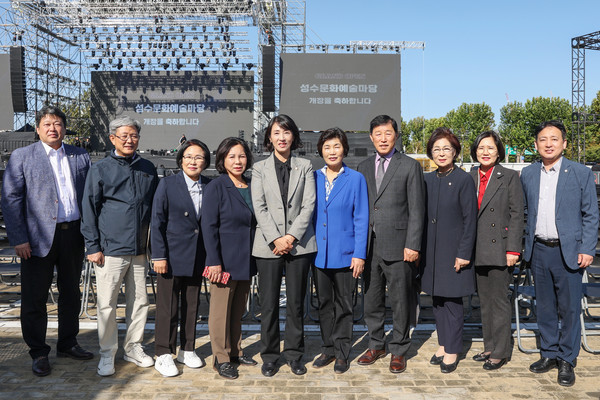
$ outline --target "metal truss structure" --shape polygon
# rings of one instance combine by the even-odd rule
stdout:
[[[306,0],[0,0],[0,52],[8,52],[13,45],[24,48],[27,103],[27,112],[15,114],[15,128],[34,124],[35,112],[45,104],[57,104],[70,109],[70,122],[77,124],[78,115],[83,120],[90,105],[85,96],[90,86],[91,71],[129,70],[134,71],[180,70],[187,71],[218,70],[252,70],[256,76],[254,126],[255,134],[263,130],[272,114],[262,112],[263,63],[260,54],[263,46],[275,46],[275,61],[282,53],[327,52],[377,53],[396,52],[412,48],[424,48],[424,42],[353,42],[341,45],[306,45]],[[280,65],[275,62],[275,104],[279,105]],[[79,134],[87,135],[79,129]]]
[[[577,154],[578,161],[585,162],[585,148],[586,144],[585,131],[586,125],[600,123],[600,115],[588,113],[585,106],[585,50],[600,50],[600,31],[595,32],[573,38],[572,39],[572,120],[575,130],[576,138],[573,142],[574,147],[573,152]]]

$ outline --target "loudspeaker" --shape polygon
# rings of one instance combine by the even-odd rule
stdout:
[[[10,64],[11,86],[11,90],[13,107],[13,111],[21,113],[27,111],[26,90],[24,48],[21,46],[14,46],[10,48]]]
[[[263,83],[263,99],[262,103],[263,107],[263,112],[272,112],[276,111],[275,104],[275,46],[265,45],[262,48]]]

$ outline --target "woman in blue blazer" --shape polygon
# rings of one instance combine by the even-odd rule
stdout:
[[[233,364],[246,365],[257,365],[252,358],[244,355],[241,346],[241,321],[249,294],[251,277],[256,274],[256,266],[251,254],[256,225],[250,193],[249,182],[243,175],[246,170],[252,166],[252,155],[248,146],[242,139],[230,137],[224,140],[217,149],[215,167],[222,174],[207,185],[202,212],[202,220],[201,224],[206,252],[207,277],[211,282],[211,297],[209,313],[209,332],[213,357],[213,365],[221,377],[235,380],[239,375]],[[228,280],[226,274],[230,275]]]
[[[200,211],[202,206],[203,190],[209,180],[199,174],[210,164],[210,151],[204,143],[195,139],[183,143],[176,157],[177,165],[181,168],[182,172],[164,178],[160,181],[153,200],[151,227],[151,244],[153,268],[157,275],[157,287],[155,345],[156,362],[155,369],[163,375],[168,377],[178,375],[179,371],[173,362],[171,354],[175,354],[177,345],[177,328],[180,327],[180,349],[177,361],[195,369],[205,365],[194,351],[197,316],[202,275],[205,262],[205,252],[202,235],[200,231]],[[181,302],[181,319],[177,318]]]
[[[323,342],[322,353],[313,363],[314,368],[323,368],[335,359],[334,372],[343,373],[349,369],[348,359],[352,343],[353,319],[352,296],[355,281],[363,271],[366,257],[369,214],[369,209],[367,185],[364,176],[343,164],[343,158],[350,152],[346,136],[342,129],[335,127],[322,132],[317,145],[319,154],[325,159],[326,166],[314,172],[316,185],[316,209],[313,217],[318,249],[315,259],[313,271],[319,303],[319,313],[321,333]]]

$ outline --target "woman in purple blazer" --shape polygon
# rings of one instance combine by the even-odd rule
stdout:
[[[343,164],[343,158],[350,152],[346,136],[342,129],[335,127],[322,132],[317,145],[318,151],[325,161],[326,166],[314,172],[316,184],[316,209],[313,215],[315,226],[318,250],[315,258],[313,271],[319,303],[319,313],[321,333],[323,342],[322,353],[313,363],[314,368],[322,368],[335,360],[334,370],[337,374],[346,372],[349,367],[348,357],[351,349],[353,324],[352,297],[355,281],[363,271],[366,257],[369,216],[369,209],[367,185],[364,176]]]
[[[191,368],[198,368],[204,366],[204,361],[197,356],[194,350],[200,287],[202,283],[202,273],[205,262],[205,252],[202,234],[200,230],[200,216],[204,187],[210,181],[199,174],[210,164],[210,151],[204,143],[193,138],[183,144],[175,159],[182,172],[164,178],[160,181],[153,200],[151,227],[151,244],[153,268],[157,275],[157,284],[155,350],[157,357],[154,368],[165,377],[177,376],[179,372],[173,361],[172,354],[176,353],[178,324],[180,329],[180,349],[177,361]],[[181,318],[177,317],[181,303]]]

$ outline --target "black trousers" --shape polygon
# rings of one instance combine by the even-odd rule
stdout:
[[[512,279],[512,272],[514,268],[494,266],[476,266],[475,268],[477,283],[477,290],[480,301],[483,337],[484,343],[484,352],[491,352],[490,357],[496,359],[510,358],[512,353],[513,346],[511,342],[512,338],[511,323],[512,311],[510,301],[510,295],[509,286]]]
[[[337,269],[324,269],[312,267],[319,304],[319,315],[321,336],[323,341],[322,353],[330,356],[335,355],[336,359],[348,360],[352,345],[353,323],[352,295],[356,280],[352,277],[352,271],[349,267]]]
[[[433,311],[435,319],[439,345],[444,347],[445,352],[451,354],[458,354],[462,352],[463,342],[464,310],[462,297],[456,298],[450,298],[438,296],[432,296],[433,304]]]
[[[195,338],[200,288],[202,284],[202,275],[188,276],[174,276],[170,274],[158,274],[157,283],[155,338],[155,355],[160,356],[166,354],[176,354],[177,336],[178,325],[180,329],[180,342],[181,350],[188,351],[193,351],[195,347]],[[181,314],[179,314],[179,307],[181,303]]]
[[[59,292],[58,303],[58,335],[57,350],[61,351],[69,349],[77,344],[77,337],[79,330],[79,316],[81,300],[79,286],[83,262],[84,250],[84,241],[80,231],[80,222],[72,222],[64,230],[65,224],[57,225],[52,245],[48,255],[44,257],[33,256],[27,260],[21,260],[21,323],[23,338],[30,349],[29,353],[33,359],[42,356],[48,356],[51,347],[46,343],[46,335],[48,318],[46,305],[48,297],[48,293],[52,283],[55,266],[57,274],[57,284]]]
[[[388,289],[389,303],[392,309],[393,323],[393,334],[388,346],[390,354],[402,356],[406,354],[410,347],[410,325],[411,319],[415,319],[416,307],[414,281],[414,271],[411,265],[403,261],[387,261],[379,256],[377,248],[377,239],[373,239],[364,274],[365,294],[364,320],[367,326],[369,334],[369,349],[385,350],[385,304],[386,284]]]
[[[261,307],[261,357],[264,363],[277,362],[280,355],[279,300],[280,302],[280,290],[282,278],[285,272],[286,292],[286,317],[283,354],[287,362],[300,360],[304,353],[304,303],[306,292],[308,274],[314,254],[292,256],[288,255],[273,259],[261,258],[256,259],[259,287],[259,296]]]

